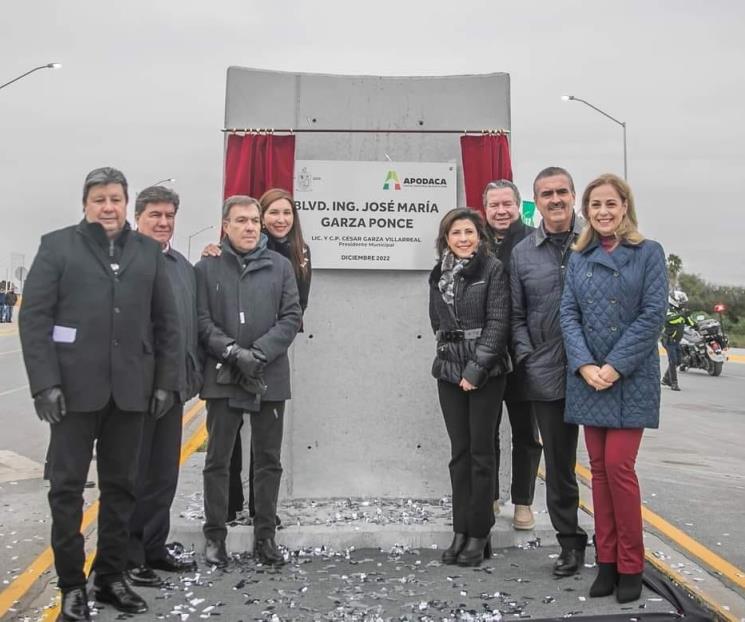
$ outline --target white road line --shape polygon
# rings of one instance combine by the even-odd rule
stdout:
[[[23,351],[20,349],[16,349],[10,351],[0,352],[0,356],[5,355],[19,353]]]
[[[0,393],[0,397],[1,397],[23,390],[28,389],[29,385],[25,383],[25,385],[11,389],[1,392]]]

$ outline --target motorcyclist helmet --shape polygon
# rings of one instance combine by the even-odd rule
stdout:
[[[688,296],[681,290],[673,290],[669,295],[669,304],[676,308],[681,308],[685,306],[688,302]]]

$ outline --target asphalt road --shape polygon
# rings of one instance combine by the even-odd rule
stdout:
[[[644,503],[649,508],[741,569],[745,569],[745,521],[741,520],[745,497],[745,363],[726,363],[723,376],[716,378],[697,371],[680,375],[681,393],[675,393],[663,387],[663,406],[660,429],[646,432],[638,463]],[[0,325],[0,510],[0,543],[8,555],[0,559],[0,574],[5,585],[48,544],[49,525],[45,483],[40,478],[48,436],[48,427],[36,418],[28,391],[18,337],[14,326]],[[582,448],[579,462],[588,464]],[[86,498],[92,498],[94,491],[86,491]]]

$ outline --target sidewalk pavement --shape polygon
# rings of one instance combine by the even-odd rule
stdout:
[[[196,453],[183,465],[178,493],[173,508],[171,538],[194,551],[200,569],[185,575],[160,573],[168,582],[160,588],[136,588],[150,605],[150,612],[132,619],[199,620],[219,615],[224,621],[349,620],[489,620],[558,617],[614,613],[671,612],[673,607],[646,587],[640,601],[620,606],[613,596],[594,600],[586,596],[594,576],[593,549],[589,547],[586,567],[577,576],[556,580],[550,571],[559,551],[545,508],[545,487],[539,481],[536,490],[536,529],[519,533],[511,527],[512,507],[503,508],[492,533],[495,554],[478,569],[442,565],[439,557],[452,538],[449,499],[362,499],[284,500],[278,510],[284,526],[277,533],[277,542],[283,546],[288,564],[278,570],[257,564],[250,555],[252,527],[240,524],[229,528],[228,548],[234,558],[226,571],[206,567],[203,561],[201,471],[205,454]],[[96,619],[100,622],[127,619],[108,605],[100,607]],[[591,531],[592,520],[581,511],[580,518],[585,529]]]

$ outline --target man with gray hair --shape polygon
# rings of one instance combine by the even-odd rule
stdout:
[[[97,552],[93,568],[95,598],[129,614],[147,612],[147,603],[131,589],[124,578],[129,523],[133,508],[138,453],[146,412],[157,419],[170,409],[179,383],[177,377],[179,340],[175,305],[161,250],[156,242],[131,230],[125,218],[128,199],[126,178],[120,171],[109,167],[92,170],[85,179],[83,194],[84,219],[78,224],[44,235],[26,282],[19,319],[21,344],[37,417],[50,424],[49,465],[50,484],[49,497],[52,519],[52,546],[62,600],[61,621],[90,620],[86,590],[84,538],[80,532],[83,509],[83,493],[95,443],[100,499]]]
[[[153,587],[161,586],[162,580],[153,570],[180,572],[194,570],[194,561],[180,558],[165,545],[170,529],[170,508],[175,495],[178,478],[184,404],[198,393],[202,381],[201,360],[198,345],[196,305],[196,280],[193,267],[186,258],[171,246],[180,199],[177,193],[163,186],[152,186],[141,191],[137,196],[135,204],[135,220],[138,232],[156,241],[162,250],[167,274],[174,293],[181,341],[178,370],[179,391],[173,406],[159,418],[147,418],[144,425],[137,483],[137,504],[130,523],[129,554],[127,576],[134,585]]]
[[[512,305],[511,328],[516,367],[524,374],[524,386],[540,431],[543,444],[546,473],[546,495],[548,512],[562,550],[554,565],[554,576],[572,576],[583,567],[587,535],[578,522],[579,490],[575,473],[578,426],[564,422],[566,374],[567,362],[559,319],[559,310],[566,268],[571,252],[571,247],[582,227],[574,211],[575,193],[573,179],[564,168],[550,167],[540,171],[534,182],[534,200],[542,218],[541,225],[514,247],[511,259],[510,281]]]
[[[508,375],[504,398],[512,432],[512,476],[510,494],[514,509],[512,523],[515,530],[530,530],[536,525],[532,510],[536,478],[542,450],[537,426],[531,405],[524,390],[525,380],[521,369],[517,368]],[[521,200],[518,188],[511,180],[502,179],[488,183],[483,192],[483,205],[488,229],[492,236],[494,254],[503,264],[505,271],[509,275],[513,247],[535,229],[527,225],[521,219]],[[497,478],[494,496],[495,515],[499,513],[500,486],[498,472],[500,460],[500,435],[499,430],[502,414],[502,408],[500,403],[495,439],[495,447],[497,467]]]
[[[208,564],[225,567],[229,561],[225,544],[228,507],[229,464],[239,427],[245,415],[249,420],[254,464],[253,486],[255,499],[254,556],[263,564],[280,565],[285,562],[275,543],[276,508],[282,471],[280,458],[285,400],[290,399],[290,373],[287,352],[301,324],[302,314],[293,267],[285,257],[267,248],[267,237],[261,230],[260,206],[257,199],[237,194],[227,199],[223,207],[223,238],[220,256],[203,257],[196,266],[199,337],[207,357],[202,397],[207,403],[208,446],[203,473],[205,521],[203,529],[206,540],[205,557]]]

